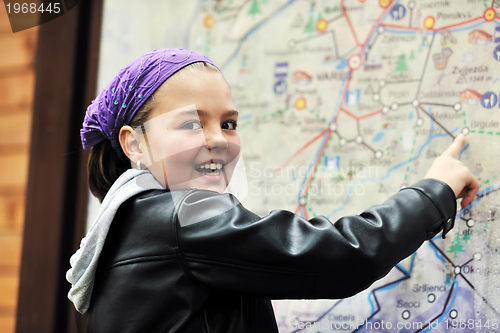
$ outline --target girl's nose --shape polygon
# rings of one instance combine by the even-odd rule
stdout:
[[[219,125],[218,128],[213,129],[207,128],[206,127],[204,131],[205,139],[209,150],[210,149],[214,149],[218,148],[223,149],[227,148],[228,143],[227,140],[224,135]]]

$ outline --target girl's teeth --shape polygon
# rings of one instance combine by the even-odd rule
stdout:
[[[218,170],[222,169],[223,165],[220,163],[211,163],[209,164],[200,165],[199,168],[202,169],[208,169],[214,172],[217,170]]]

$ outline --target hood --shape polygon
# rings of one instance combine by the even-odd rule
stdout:
[[[80,247],[70,259],[71,268],[66,272],[66,279],[72,286],[68,294],[68,298],[72,301],[77,311],[83,314],[88,310],[90,303],[94,283],[94,279],[98,264],[99,257],[101,253],[110,227],[116,213],[121,204],[130,198],[144,191],[155,189],[165,189],[154,177],[148,170],[129,169],[120,176],[115,182],[106,195],[102,203],[96,219],[84,238],[81,241]]]

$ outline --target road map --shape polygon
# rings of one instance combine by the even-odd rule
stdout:
[[[166,16],[183,23],[178,26],[183,46],[206,55],[220,66],[231,88],[236,107],[240,114],[238,128],[241,137],[248,184],[248,194],[243,204],[263,217],[273,209],[287,209],[306,218],[323,215],[333,222],[345,215],[358,214],[370,206],[381,203],[391,195],[423,178],[432,163],[460,132],[466,135],[468,144],[459,156],[480,181],[481,187],[476,199],[464,210],[459,206],[455,227],[444,240],[439,236],[423,244],[417,252],[396,266],[388,275],[357,295],[343,300],[295,300],[273,302],[280,332],[500,332],[500,232],[498,226],[500,211],[500,0],[489,0],[209,0],[189,3],[185,9]],[[159,46],[172,38],[157,32],[158,39],[152,43]],[[149,19],[159,23],[159,14],[152,13],[154,1],[150,1]],[[164,1],[178,7],[176,1]]]

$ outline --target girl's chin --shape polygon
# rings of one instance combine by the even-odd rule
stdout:
[[[228,177],[221,171],[213,174],[208,174],[197,172],[197,176],[191,183],[191,187],[203,190],[208,190],[215,191],[221,194],[225,190],[226,186],[226,182],[225,178]]]

